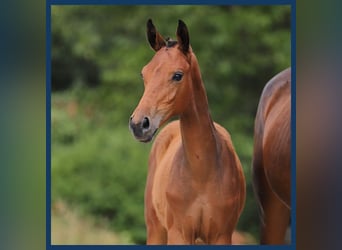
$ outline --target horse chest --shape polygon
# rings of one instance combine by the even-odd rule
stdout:
[[[227,231],[227,226],[230,220],[229,216],[237,214],[238,210],[234,208],[233,202],[230,198],[233,190],[229,183],[233,180],[230,171],[223,171],[219,174],[215,172],[210,173],[210,178],[204,181],[200,181],[189,172],[181,159],[181,151],[179,150],[179,155],[165,153],[163,160],[159,164],[155,172],[152,193],[153,205],[159,220],[165,229],[170,230],[175,230],[185,241],[194,243],[198,238],[207,243],[218,237],[218,235],[228,235]],[[227,181],[227,176],[230,176],[230,182]],[[230,211],[229,215],[226,211]]]
[[[208,192],[199,193],[194,190],[190,191],[175,189],[166,191],[167,208],[166,215],[166,228],[170,230],[171,229],[178,231],[185,241],[194,244],[198,239],[206,244],[214,241],[219,236],[227,233],[226,230],[228,224],[229,218],[227,211],[231,210],[230,205],[227,198],[225,198],[221,195]]]

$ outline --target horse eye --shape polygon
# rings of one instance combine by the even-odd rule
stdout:
[[[179,72],[177,72],[173,75],[172,80],[175,81],[180,81],[182,79],[183,75],[183,73]]]

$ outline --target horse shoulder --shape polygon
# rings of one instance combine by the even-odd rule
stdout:
[[[173,121],[164,127],[157,136],[154,142],[151,150],[149,162],[148,179],[146,194],[146,196],[149,196],[151,200],[151,205],[153,206],[157,216],[165,228],[166,225],[166,210],[167,204],[165,196],[168,181],[171,167],[171,161],[173,157],[172,151],[173,153],[178,144],[177,142],[180,140],[180,134],[179,121]]]
[[[220,150],[221,155],[225,155],[233,159],[234,165],[238,168],[242,167],[241,166],[241,164],[234,147],[233,142],[232,142],[230,133],[223,127],[220,125],[216,123],[214,123],[217,133],[218,131],[219,144],[220,142],[222,146],[222,150]],[[223,149],[225,149],[229,152],[224,152],[226,151]]]
[[[243,208],[245,203],[246,188],[245,179],[243,171],[242,165],[236,152],[229,132],[225,128],[218,124],[214,123],[216,129],[221,140],[223,147],[221,151],[222,157],[223,158],[227,157],[225,166],[228,166],[228,172],[227,178],[229,179],[225,182],[232,182],[236,188],[232,188],[232,189],[236,195],[236,199],[240,200],[239,214],[241,214]]]

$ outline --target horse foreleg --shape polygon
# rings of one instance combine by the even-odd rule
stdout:
[[[167,243],[167,232],[160,222],[153,207],[148,205],[145,209],[145,220],[146,224],[147,234],[146,244],[149,245],[163,245]]]
[[[154,225],[152,226],[147,226],[147,245],[163,245],[167,243],[167,235],[166,231],[163,227]]]
[[[146,224],[147,232],[147,239],[146,244],[149,245],[162,245],[167,243],[167,233],[166,229],[162,226],[158,219],[154,210],[152,207],[149,207],[146,212],[145,215]]]

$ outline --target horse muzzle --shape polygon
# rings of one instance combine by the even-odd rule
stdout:
[[[129,126],[130,130],[136,139],[140,141],[141,142],[150,142],[155,134],[157,130],[158,129],[154,127],[149,117],[145,117],[141,120],[137,121],[137,122],[133,120],[133,116],[131,116],[129,120]]]

